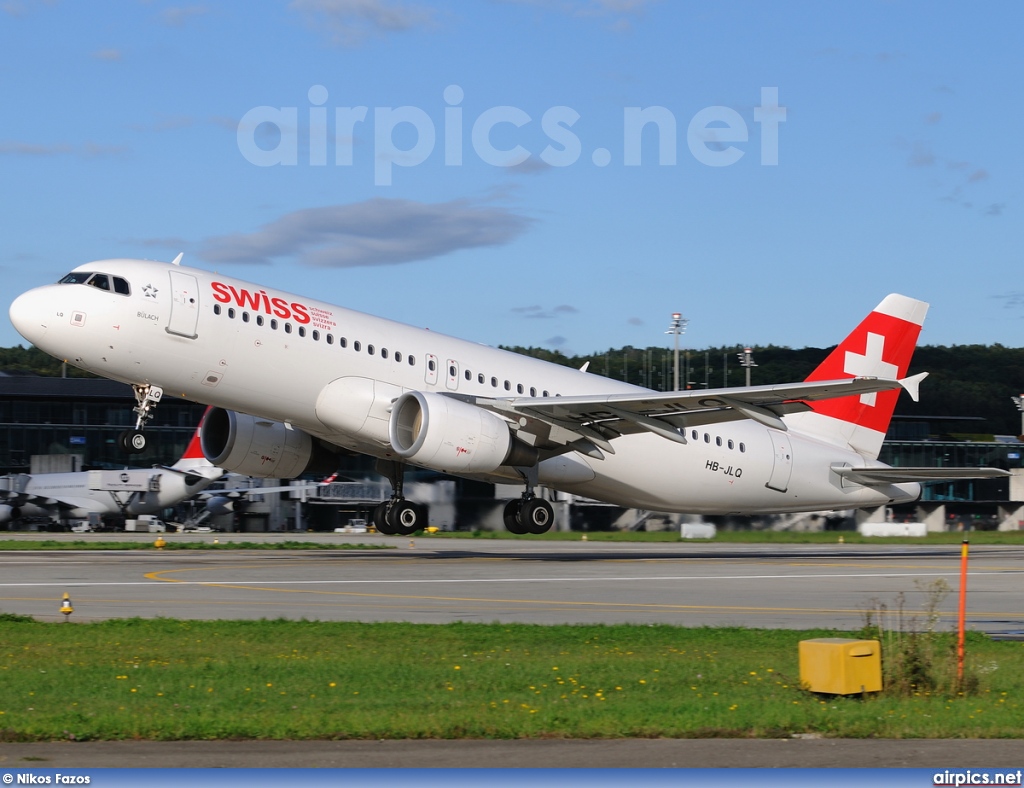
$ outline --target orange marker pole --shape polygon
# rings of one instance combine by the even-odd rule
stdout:
[[[958,687],[962,686],[965,649],[965,618],[968,551],[969,540],[964,539],[962,545],[960,578],[959,601],[958,632],[957,657],[957,679]]]

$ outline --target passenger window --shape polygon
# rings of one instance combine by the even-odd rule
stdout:
[[[318,342],[320,338],[320,334],[318,330],[313,330],[311,335],[313,340]]]
[[[344,348],[346,348],[348,343],[347,342],[347,338],[343,337],[342,337],[340,338],[339,339],[339,347]]]
[[[272,330],[277,330],[278,326],[278,321],[275,319],[271,319],[270,326]]]
[[[236,318],[235,317],[235,312],[234,308],[229,308],[228,311],[228,317],[232,319]]]
[[[485,376],[481,373],[479,373],[477,377],[479,385],[480,384],[484,384],[485,382]]]
[[[329,333],[326,336],[326,343],[329,345],[333,344],[334,340],[333,335]]]
[[[739,442],[739,449],[741,453],[744,452],[745,452],[745,444],[741,442],[740,444]]]
[[[291,333],[292,329],[290,322],[286,322],[284,325],[284,329],[285,333]]]
[[[497,388],[498,385],[498,381],[496,377],[491,377],[491,386]]]
[[[727,443],[727,446],[729,450],[733,450],[734,448],[734,441],[730,438]]]
[[[408,364],[411,366],[415,366],[416,361],[414,356],[410,355],[408,358]]]
[[[354,351],[359,352],[361,349],[361,342],[359,341],[354,341],[353,346]]]
[[[517,393],[522,394],[524,393],[524,388],[522,384],[517,384]]]
[[[531,386],[530,391],[530,396],[532,397],[536,397],[537,395],[536,388]]]
[[[219,304],[214,304],[213,310],[215,315],[220,315],[222,311],[221,305]]]
[[[375,346],[371,344],[367,346],[367,351],[368,355],[374,355],[375,351]]]
[[[708,444],[710,443],[710,437],[708,433],[704,433],[704,442]]]
[[[250,319],[250,315],[247,311],[243,311],[242,314],[242,321],[248,323]]]
[[[386,348],[382,348],[381,351],[381,356],[384,360],[388,358],[388,351]]]
[[[262,315],[257,315],[256,319],[256,323],[257,325],[262,327],[264,324],[264,319]]]
[[[434,372],[436,369],[436,364],[435,360],[431,358],[428,362],[428,368],[430,372]]]
[[[396,363],[401,363],[403,357],[401,352],[400,351],[396,351],[394,355],[394,359]]]

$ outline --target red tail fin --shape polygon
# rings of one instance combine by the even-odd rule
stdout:
[[[806,380],[816,381],[868,376],[889,379],[905,378],[928,307],[927,303],[892,293],[884,299],[839,345]],[[900,389],[880,393],[818,401],[810,404],[813,413],[795,414],[786,420],[800,430],[813,433],[832,441],[847,443],[865,455],[877,455],[894,411]]]
[[[197,466],[209,466],[210,464],[203,453],[200,441],[200,432],[204,419],[211,408],[208,407],[200,421],[199,425],[193,435],[182,456],[172,467],[177,468]]]

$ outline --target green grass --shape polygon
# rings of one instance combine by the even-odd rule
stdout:
[[[985,531],[933,533],[921,538],[865,537],[855,532],[826,532],[810,533],[763,531],[719,531],[714,540],[683,540],[676,531],[652,532],[551,532],[541,535],[516,535],[503,531],[439,532],[432,534],[417,532],[412,538],[428,540],[463,539],[506,539],[530,541],[581,541],[643,543],[730,544],[838,544],[841,537],[844,544],[909,545],[960,545],[965,537],[974,545],[1024,545],[1024,531],[1009,532]],[[22,538],[0,539],[0,551],[11,550],[152,550],[158,536],[164,536],[164,550],[318,550],[394,548],[410,537],[392,537],[381,542],[361,543],[344,541],[320,542],[303,541],[299,538],[259,541],[232,541],[234,534],[218,535],[219,545],[209,541],[177,541],[180,536],[152,534],[148,540],[94,541],[85,539],[68,541],[40,538],[28,535]]]
[[[965,695],[922,692],[905,697],[821,697],[798,688],[798,640],[843,634],[823,631],[685,628],[664,625],[566,626],[479,624],[420,625],[273,621],[239,622],[124,619],[85,624],[36,622],[24,616],[0,615],[0,740],[103,739],[224,739],[620,737],[777,737],[803,732],[839,737],[933,738],[1024,737],[1024,645],[970,635],[967,648],[970,670],[981,679],[976,693]]]

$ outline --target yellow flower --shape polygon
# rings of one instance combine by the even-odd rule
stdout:
[[[332,688],[336,686],[336,682],[330,682],[329,685],[329,687],[333,687]]]

